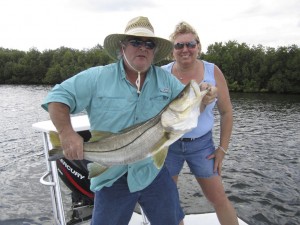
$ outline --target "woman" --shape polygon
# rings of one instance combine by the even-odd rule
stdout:
[[[207,105],[198,118],[198,126],[170,146],[166,162],[166,164],[175,182],[177,183],[178,177],[185,160],[194,175],[204,194],[214,208],[218,217],[219,221],[222,225],[233,225],[238,224],[236,212],[225,193],[221,178],[222,162],[227,151],[232,130],[233,119],[232,118],[232,106],[226,81],[220,69],[214,64],[198,59],[201,52],[201,44],[197,33],[194,28],[185,22],[181,22],[176,27],[170,38],[174,45],[173,56],[176,60],[162,67],[174,75],[184,84],[189,83],[192,79],[197,81],[199,84],[203,82],[217,87],[217,100]],[[215,149],[212,136],[212,131],[214,124],[214,118],[213,109],[216,104],[220,115],[220,141],[219,146]]]

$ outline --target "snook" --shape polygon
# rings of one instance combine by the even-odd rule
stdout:
[[[198,118],[200,111],[199,109],[202,99],[209,90],[201,91],[197,83],[192,80],[175,99],[171,102],[158,114],[154,117],[144,122],[125,129],[118,133],[109,133],[96,131],[92,132],[92,137],[89,142],[84,142],[84,159],[95,162],[88,165],[89,173],[89,178],[99,175],[109,167],[115,165],[121,165],[130,164],[146,158],[152,156],[155,164],[157,168],[161,168],[164,162],[169,146],[177,140],[184,134],[197,126]],[[64,157],[60,144],[59,138],[57,132],[49,132],[50,138],[53,149],[49,151],[49,160],[55,160]]]

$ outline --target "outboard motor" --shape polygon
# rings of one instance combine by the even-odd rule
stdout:
[[[67,224],[68,225],[76,224],[87,220],[91,219],[92,215],[93,208],[94,202],[94,193],[90,189],[90,180],[88,179],[88,175],[87,164],[91,161],[83,160],[74,160],[72,161],[64,158],[56,161],[57,164],[58,174],[61,179],[65,184],[72,192],[72,205],[71,210],[67,213],[70,220]],[[89,140],[91,136],[90,131],[80,131],[79,134],[83,137],[85,142]]]

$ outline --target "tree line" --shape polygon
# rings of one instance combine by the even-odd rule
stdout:
[[[206,53],[201,53],[201,59],[215,63],[222,71],[227,80],[230,91],[243,92],[264,92],[300,94],[300,51],[297,45],[276,48],[266,47],[261,45],[249,47],[247,44],[234,41],[230,41],[225,43],[220,42],[209,45]],[[63,47],[53,50],[46,50],[41,52],[34,48],[26,52],[19,50],[0,48],[0,84],[33,84],[52,85],[59,83],[81,71],[90,67],[101,65],[106,65],[113,62],[100,44],[91,49],[80,50]],[[173,59],[168,58],[156,65],[160,66],[169,62]]]

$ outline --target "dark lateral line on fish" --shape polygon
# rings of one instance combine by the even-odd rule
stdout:
[[[116,151],[129,145],[135,141],[142,135],[147,131],[153,127],[157,125],[160,120],[162,113],[164,112],[171,102],[165,106],[160,112],[161,113],[157,114],[154,118],[153,116],[150,120],[146,121],[150,123],[154,120],[158,119],[159,120],[147,129],[134,139],[130,142],[125,145],[123,145],[123,146],[112,150],[102,151],[103,152],[109,152],[109,151],[111,152]],[[206,91],[205,95],[206,94],[211,90],[211,87],[209,87],[204,91]],[[173,100],[177,99],[184,90],[178,94]],[[84,151],[87,152],[93,152],[91,151]],[[198,86],[200,87],[200,83]]]
[[[131,144],[135,141],[147,131],[155,126],[160,122],[160,118],[156,118],[159,117],[161,117],[161,115],[164,111],[164,108],[159,114],[154,117],[150,119],[151,121],[148,121],[149,123],[153,121],[152,120],[156,120],[157,119],[159,120],[143,132],[130,142],[129,142],[126,144],[118,148],[112,149],[113,150],[101,151],[102,152],[111,152],[119,150],[125,147],[130,145]],[[88,151],[84,150],[84,152],[95,152],[93,151]]]

